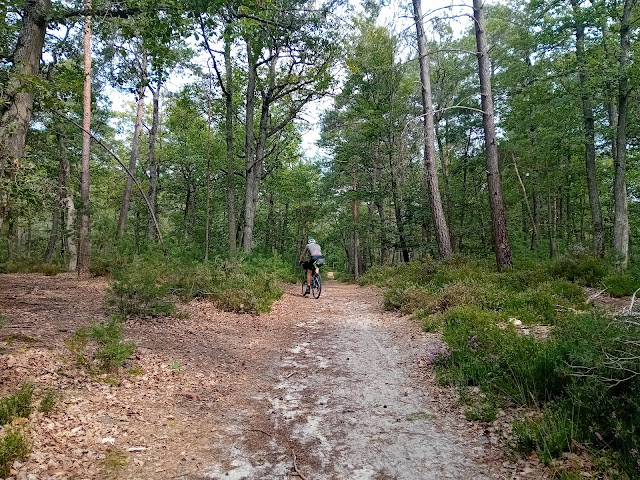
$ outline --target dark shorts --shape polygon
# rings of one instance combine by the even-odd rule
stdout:
[[[307,261],[302,263],[302,267],[306,270],[313,270],[315,269],[314,264],[314,262],[319,266],[324,264],[324,260],[323,256],[312,256],[310,260]]]

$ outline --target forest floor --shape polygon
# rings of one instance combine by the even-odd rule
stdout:
[[[256,316],[221,312],[205,300],[194,301],[178,307],[187,314],[175,318],[128,320],[125,336],[139,347],[116,383],[100,381],[75,364],[63,341],[90,318],[105,320],[108,314],[104,302],[108,283],[103,279],[83,279],[67,274],[55,276],[23,275],[0,275],[0,311],[9,321],[0,332],[0,395],[5,395],[24,380],[35,383],[37,392],[53,387],[63,394],[59,408],[47,417],[35,410],[28,422],[33,451],[23,463],[15,462],[11,478],[22,480],[118,478],[123,479],[376,479],[545,479],[544,467],[534,458],[510,458],[503,446],[504,429],[499,421],[489,425],[467,421],[451,389],[437,386],[432,368],[423,361],[430,343],[438,341],[437,334],[426,334],[408,318],[382,312],[380,291],[327,281],[319,300],[301,297],[299,286],[286,285],[284,297],[273,305],[272,313]]]

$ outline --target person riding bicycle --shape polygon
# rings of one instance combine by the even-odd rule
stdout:
[[[310,294],[310,290],[312,275],[312,271],[314,270],[319,273],[318,265],[324,264],[321,248],[316,242],[314,238],[309,238],[308,243],[305,247],[300,257],[300,265],[306,270],[307,276],[306,290],[304,295]]]

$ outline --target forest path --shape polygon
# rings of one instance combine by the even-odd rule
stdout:
[[[30,421],[33,443],[32,455],[18,467],[16,478],[59,479],[245,479],[250,480],[304,478],[309,480],[544,479],[542,468],[525,459],[512,464],[505,459],[496,427],[467,422],[451,391],[438,385],[424,359],[429,345],[439,336],[422,332],[417,323],[382,310],[380,290],[326,281],[320,299],[302,298],[299,285],[284,285],[285,292],[269,314],[257,316],[221,312],[205,299],[179,306],[189,314],[174,318],[128,320],[126,334],[139,347],[118,385],[101,382],[73,363],[63,341],[89,318],[106,319],[105,301],[107,283],[102,279],[83,279],[67,274],[53,277],[38,275],[0,275],[0,311],[9,321],[0,333],[0,396],[27,379],[39,389],[57,388],[65,403],[48,418],[34,412]],[[108,458],[118,455],[125,461],[110,466]],[[297,468],[304,477],[295,475],[294,454]]]
[[[382,311],[380,294],[376,290],[326,281],[322,295],[318,300],[301,297],[299,287],[288,287],[284,297],[268,317],[287,321],[289,331],[287,348],[277,357],[262,358],[272,383],[265,389],[248,389],[245,401],[235,406],[229,418],[242,420],[229,422],[220,433],[220,446],[226,436],[236,437],[228,449],[218,452],[219,460],[202,471],[204,478],[227,479],[249,479],[288,478],[295,453],[299,470],[309,480],[457,479],[542,478],[542,472],[524,464],[515,465],[505,461],[500,446],[491,444],[487,431],[465,420],[448,392],[437,386],[423,360],[429,343],[436,341],[433,335],[425,335],[414,322]],[[252,405],[253,414],[247,418],[247,405]]]

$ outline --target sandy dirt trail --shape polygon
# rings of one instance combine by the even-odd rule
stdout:
[[[284,478],[291,472],[292,456],[297,453],[297,468],[308,480],[458,479],[543,478],[541,471],[522,465],[515,465],[505,461],[499,446],[492,445],[479,428],[466,421],[457,406],[446,412],[454,404],[444,391],[436,386],[423,361],[429,342],[435,341],[406,318],[385,313],[381,310],[379,294],[373,290],[328,282],[319,300],[301,298],[298,292],[289,290],[280,304],[297,313],[298,321],[291,326],[291,340],[287,349],[272,365],[271,376],[276,380],[267,391],[251,391],[251,403],[260,406],[269,415],[266,426],[238,435],[228,450],[219,452],[223,461],[207,467],[202,473],[204,478],[225,479],[251,479]],[[242,429],[242,425],[230,423],[225,433],[233,435]],[[242,418],[247,410],[239,404],[236,418]]]
[[[451,390],[438,386],[424,359],[430,343],[437,341],[437,334],[425,334],[412,320],[382,311],[380,291],[327,281],[319,300],[301,297],[299,285],[286,285],[283,298],[274,304],[271,314],[256,316],[221,312],[205,299],[179,306],[187,314],[177,318],[128,320],[125,336],[139,346],[117,385],[90,376],[70,360],[64,340],[89,318],[103,320],[109,315],[105,303],[107,283],[100,279],[79,279],[75,276],[0,275],[0,311],[9,321],[0,333],[0,395],[8,393],[24,379],[36,384],[36,392],[53,387],[59,391],[64,403],[49,418],[36,411],[29,420],[34,449],[28,459],[16,465],[12,480],[89,479],[124,479],[237,480],[302,479],[313,480],[544,479],[542,468],[529,460],[507,461],[494,426],[467,422]],[[115,451],[122,464],[109,466]]]

